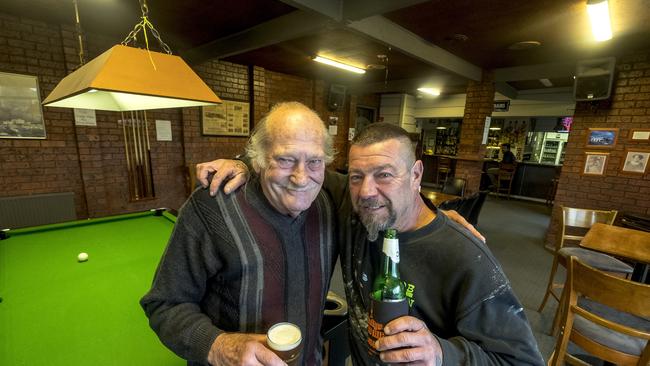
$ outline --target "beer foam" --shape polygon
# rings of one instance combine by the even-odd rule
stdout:
[[[271,347],[276,350],[281,351],[289,350],[297,346],[301,340],[301,331],[297,326],[287,323],[279,323],[271,328],[267,334],[268,339]]]

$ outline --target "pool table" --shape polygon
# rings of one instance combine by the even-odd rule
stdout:
[[[163,346],[148,325],[147,319],[138,302],[149,288],[158,262],[163,252],[175,222],[175,215],[165,210],[154,210],[144,212],[5,231],[0,234],[0,332],[0,365],[98,365],[152,365],[161,366],[186,365],[184,361]],[[77,262],[77,256],[81,251],[90,254],[87,262]]]

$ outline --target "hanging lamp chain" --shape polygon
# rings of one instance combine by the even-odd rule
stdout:
[[[137,40],[137,35],[142,31],[144,36],[146,48],[149,49],[147,33],[147,29],[157,40],[162,48],[167,54],[172,54],[171,50],[167,44],[163,41],[159,33],[155,28],[148,18],[148,8],[146,0],[139,0],[141,11],[142,12],[141,21],[135,25],[133,29],[121,43],[123,45],[127,45],[133,41],[134,45]]]
[[[80,66],[85,65],[85,56],[83,44],[83,32],[81,26],[78,8],[77,0],[73,0],[73,4],[75,12],[75,29],[78,40],[79,46],[79,56]]]

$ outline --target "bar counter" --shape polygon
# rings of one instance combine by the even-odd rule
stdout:
[[[512,187],[511,195],[546,200],[553,187],[553,180],[559,176],[561,165],[543,164],[527,161],[522,162],[517,162],[517,165]],[[452,171],[455,171],[455,164],[457,160],[468,161],[483,161],[482,175],[480,189],[487,190],[491,183],[486,172],[489,168],[498,167],[499,161],[492,159],[482,159],[469,157],[438,155],[422,155],[422,159],[424,166],[423,182],[436,184],[438,161],[439,157],[445,157],[451,159],[452,163]]]

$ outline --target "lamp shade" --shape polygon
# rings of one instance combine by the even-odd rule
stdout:
[[[141,110],[167,108],[191,107],[221,103],[220,99],[180,57],[121,45],[116,45],[99,56],[65,77],[44,100],[43,106],[119,111]]]

